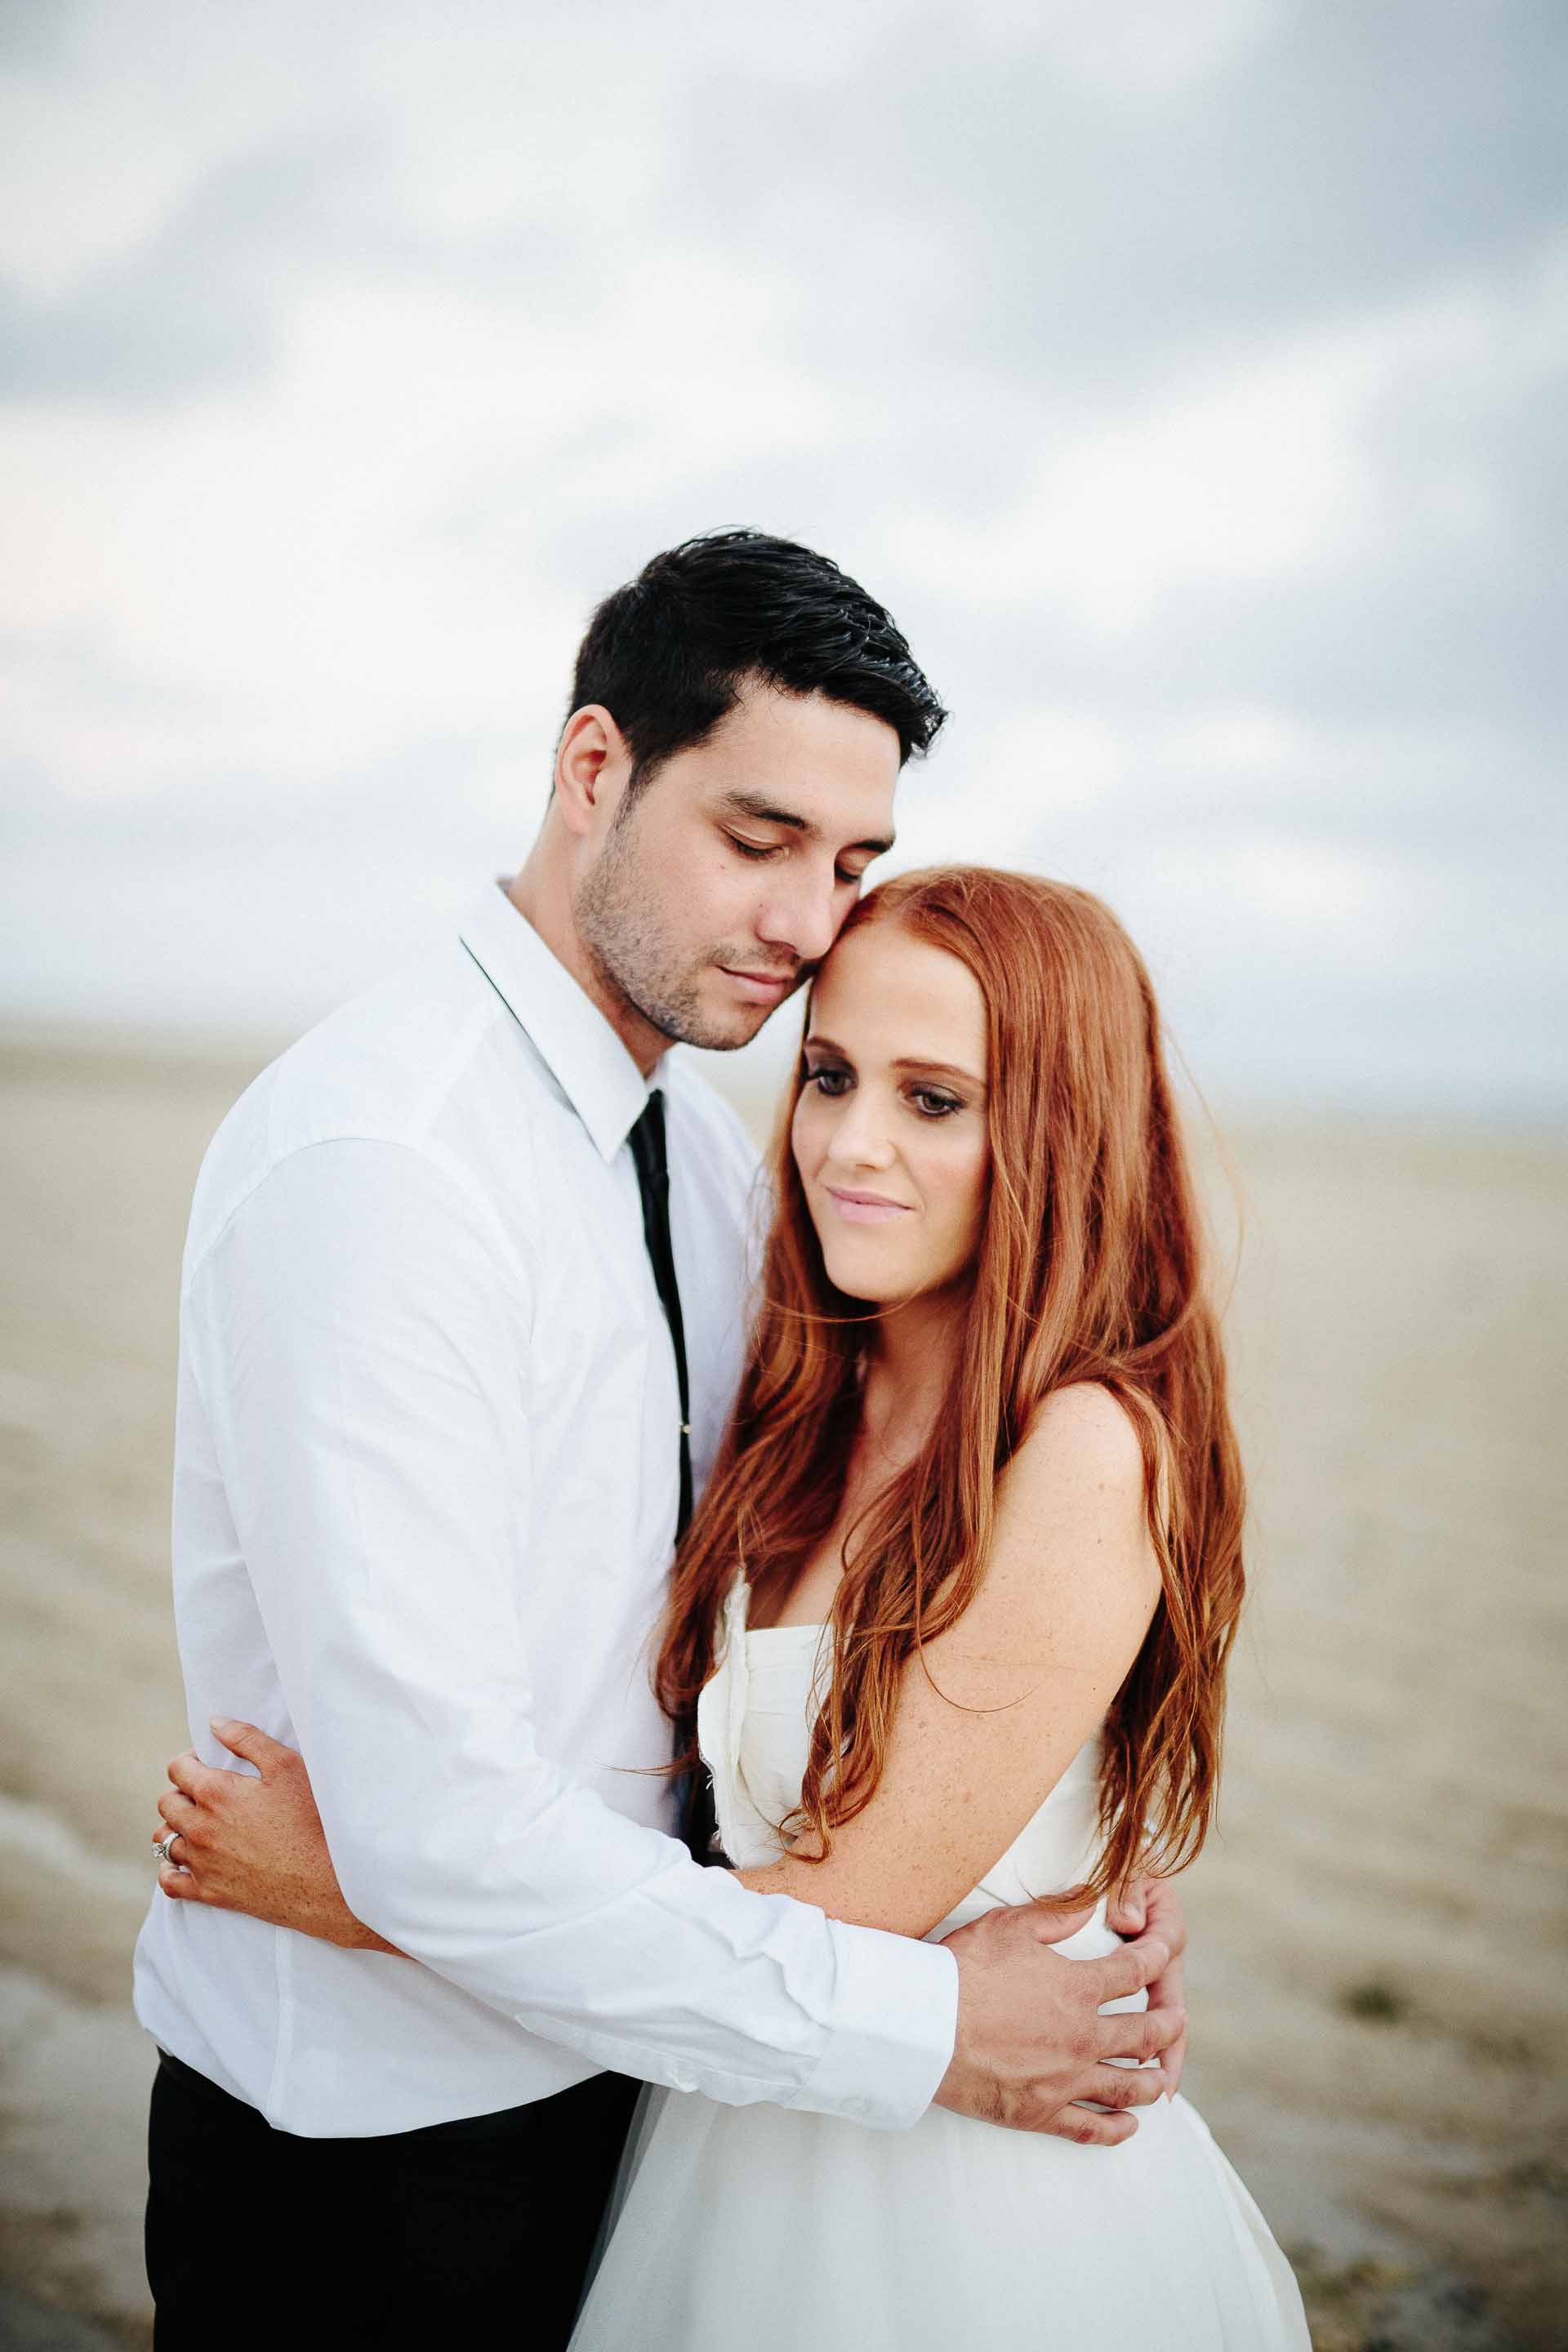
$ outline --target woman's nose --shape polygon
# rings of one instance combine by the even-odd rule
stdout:
[[[829,1158],[844,1167],[887,1168],[896,1154],[884,1120],[862,1092],[853,1098],[852,1106],[835,1128],[829,1148]]]

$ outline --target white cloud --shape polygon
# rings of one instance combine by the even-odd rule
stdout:
[[[1220,583],[1258,590],[1355,566],[1405,525],[1382,439],[1405,403],[1423,422],[1433,391],[1447,415],[1507,407],[1563,368],[1568,344],[1568,265],[1563,249],[1552,245],[1518,286],[1483,292],[1466,283],[1201,362],[1127,411],[1106,418],[1041,413],[1034,460],[1007,511],[985,528],[926,506],[905,512],[898,552],[911,570],[986,605],[1053,609],[1112,637],[1131,638],[1183,593]],[[1471,536],[1492,521],[1479,484],[1460,478],[1422,523]]]
[[[573,650],[590,602],[663,541],[718,521],[754,520],[816,541],[888,596],[955,709],[950,740],[903,789],[900,856],[1039,863],[1102,888],[1133,922],[1217,1068],[1257,1073],[1276,1034],[1327,1087],[1352,989],[1371,1010],[1358,1037],[1440,1093],[1461,1028],[1559,1086],[1516,1004],[1549,1001],[1563,976],[1540,911],[1563,824],[1531,600],[1554,542],[1550,462],[1521,487],[1568,357],[1568,249],[1560,215],[1516,207],[1500,154],[1493,244],[1464,248],[1434,186],[1430,245],[1364,266],[1345,242],[1373,182],[1351,180],[1339,215],[1250,208],[1218,164],[1189,217],[1182,170],[1268,146],[1236,106],[1279,105],[1281,62],[1350,55],[1277,0],[1059,0],[974,12],[803,0],[785,41],[766,14],[687,5],[455,18],[408,0],[334,16],[294,0],[237,13],[177,0],[154,14],[82,10],[63,55],[16,76],[0,155],[0,314],[19,323],[1,453],[0,632],[14,858],[0,990],[37,1007],[107,991],[132,1009],[292,1018],[384,961],[416,912],[461,903],[464,875],[513,855],[532,821]],[[222,995],[201,980],[222,935]]]
[[[1227,703],[1205,707],[1183,715],[1159,731],[1158,750],[1164,762],[1210,776],[1275,774],[1292,767],[1299,772],[1314,756],[1309,732],[1289,715],[1268,704]]]
[[[970,21],[975,43],[1003,55],[1021,49],[1046,51],[1053,68],[1080,87],[1114,92],[1121,100],[1164,97],[1188,90],[1236,62],[1280,21],[1279,0],[994,0]]]

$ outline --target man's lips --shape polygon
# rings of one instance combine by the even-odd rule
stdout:
[[[798,983],[799,972],[766,973],[720,965],[720,969],[756,1002],[772,1002],[781,1000]]]
[[[826,1185],[825,1189],[843,1220],[854,1223],[880,1223],[889,1222],[910,1212],[909,1206],[875,1192]]]

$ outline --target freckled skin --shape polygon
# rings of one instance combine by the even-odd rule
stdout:
[[[1161,1591],[1145,1518],[1142,1450],[1123,1411],[1104,1391],[1084,1386],[1052,1397],[999,1482],[997,1531],[985,1579],[963,1618],[911,1664],[902,1687],[884,1776],[867,1811],[836,1832],[827,1861],[808,1847],[745,1878],[866,1923],[924,1935],[1004,1852],[1096,1726],[1141,1645]],[[978,982],[959,958],[889,923],[856,929],[831,952],[814,989],[805,1048],[807,1078],[792,1127],[793,1149],[829,1276],[843,1291],[883,1310],[869,1349],[862,1417],[837,1524],[805,1566],[774,1622],[813,1624],[827,1615],[843,1567],[843,1539],[868,1496],[922,1446],[943,1399],[982,1226],[989,1174],[986,1012]],[[873,1194],[891,1207],[879,1223],[846,1221],[842,1194]]]
[[[809,1078],[795,1110],[791,1141],[829,1276],[849,1296],[883,1305],[919,1300],[928,1309],[970,1270],[978,1244],[988,1176],[985,1007],[977,981],[956,957],[891,925],[872,924],[853,932],[830,955],[814,988],[805,1053]],[[900,1203],[903,1213],[887,1223],[847,1223],[834,1203],[834,1189],[879,1192]]]
[[[1100,1718],[1141,1644],[1159,1591],[1143,1520],[1142,1457],[1127,1418],[1104,1391],[1079,1387],[1051,1397],[998,1484],[996,1539],[975,1601],[905,1676],[883,1779],[867,1811],[835,1832],[831,1857],[817,1864],[799,1852],[742,1881],[815,1904],[835,1916],[915,1936],[929,1932],[1011,1843]],[[813,1080],[796,1115],[795,1149],[830,1275],[846,1293],[882,1310],[839,1525],[787,1600],[788,1619],[819,1622],[831,1601],[847,1518],[920,1444],[941,1402],[989,1181],[984,1112],[984,1017],[976,982],[945,952],[875,924],[847,939],[824,967],[814,1002]],[[746,970],[806,969],[826,951],[858,888],[857,845],[889,816],[897,753],[891,731],[857,712],[847,734],[827,707],[805,714],[860,793],[848,818],[808,764],[792,769],[787,710],[742,713],[738,736],[773,761],[773,787],[813,814],[811,841],[763,827],[776,848],[759,866],[714,837],[736,767],[689,769],[661,806],[662,775],[627,821],[647,853],[653,891],[618,971],[603,970],[571,919],[572,891],[606,854],[627,762],[597,715],[568,727],[557,767],[559,806],[510,896],[600,1004],[645,1069],[668,1042],[655,1015],[679,1009],[707,1043],[740,1044],[765,1018],[721,968],[743,953]],[[988,1914],[949,1938],[960,1974],[958,2043],[937,2099],[960,2112],[1089,2144],[1114,2145],[1134,2128],[1121,2110],[1176,2088],[1184,2041],[1179,1961],[1186,1933],[1173,1890],[1140,1881],[1112,1922],[1143,1939],[1103,1961],[1064,1961],[1048,1949],[1087,1916],[1039,1905]],[[217,1734],[262,1777],[214,1772],[189,1755],[174,1759],[159,1811],[183,1842],[159,1883],[172,1898],[240,1909],[348,1947],[391,1951],[342,1902],[301,1759],[252,1727],[234,1724]],[[834,1193],[871,1192],[898,1212],[868,1223],[842,1214]],[[1148,2014],[1100,2018],[1100,2005],[1152,1988]],[[1164,2054],[1164,2070],[1136,2073],[1103,2062]]]

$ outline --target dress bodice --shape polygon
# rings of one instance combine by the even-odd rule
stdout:
[[[994,2352],[1024,2343],[1046,2352],[1151,2344],[1188,2352],[1311,2352],[1299,2290],[1260,2214],[1194,2111],[1179,2096],[1140,2108],[1136,2134],[1116,2148],[1087,2152],[1060,2136],[1001,2129],[933,2103],[908,2130],[867,2130],[858,2104],[822,2113],[802,2099],[776,2105],[753,2077],[726,2104],[694,2094],[653,2092],[635,2129],[615,2201],[616,2224],[572,2339],[572,2352],[794,2352],[805,2343],[826,2352]],[[778,1826],[796,1806],[827,1646],[820,1625],[747,1629],[747,1587],[738,1584],[726,1605],[715,1672],[699,1697],[699,1741],[713,1776],[719,1829],[727,1856],[743,1868],[764,1866],[784,1850]],[[1082,1880],[1096,1851],[1099,1736],[1083,1748],[1011,1847],[931,1936],[941,1937],[997,1905],[1016,1905]],[[1100,1914],[1057,1951],[1087,1959],[1116,1947]],[[1144,1991],[1103,2009],[1144,2007]]]
[[[808,1753],[810,1730],[825,1684],[827,1629],[821,1625],[749,1628],[749,1586],[739,1580],[730,1594],[721,1628],[715,1672],[699,1697],[698,1742],[712,1777],[720,1842],[728,1859],[739,1868],[755,1868],[777,1860],[786,1848],[779,1828],[797,1805]],[[1100,1742],[1098,1731],[1079,1752],[1011,1846],[931,1935],[938,1939],[996,1906],[1016,1906],[1079,1883],[1091,1870],[1099,1850],[1098,1802]],[[1075,1957],[1093,1957],[1114,1948],[1119,1939],[1105,1927],[1103,1904],[1091,1923],[1058,1948]]]

